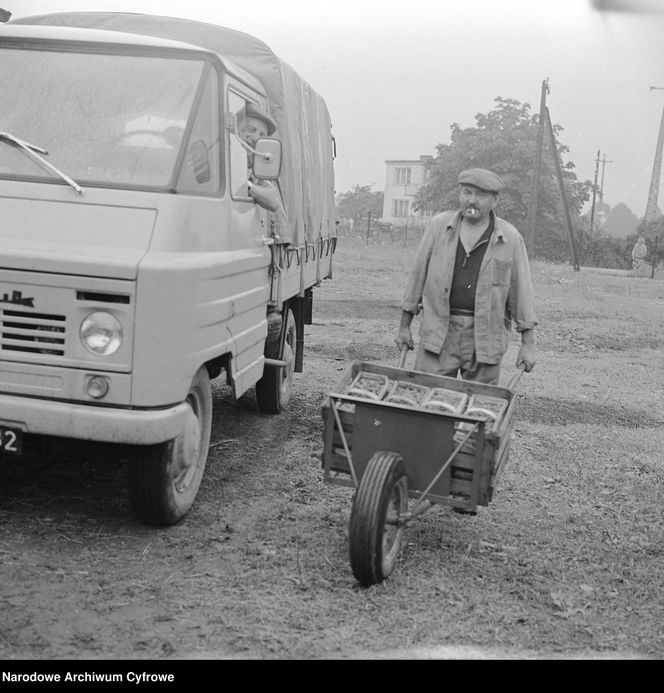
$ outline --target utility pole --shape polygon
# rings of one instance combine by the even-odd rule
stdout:
[[[569,210],[562,172],[562,168],[559,155],[558,154],[555,135],[548,107],[545,107],[545,113],[546,123],[549,134],[552,153],[553,154],[557,178],[564,208],[572,263],[574,271],[580,271],[580,263],[578,257],[578,251],[573,231],[570,210]]]
[[[535,219],[537,204],[541,163],[543,146],[544,130],[546,118],[546,96],[550,91],[547,78],[542,82],[541,91],[538,136],[537,146],[532,176],[530,197],[527,216],[526,227],[526,245],[529,257],[532,258],[534,243]]]
[[[592,203],[591,207],[590,226],[589,230],[591,238],[592,238],[594,231],[594,220],[596,199],[597,187],[597,183],[599,167],[600,157],[600,150],[598,150],[595,165],[595,171],[593,189]]]
[[[663,109],[656,149],[651,181],[644,220],[647,222],[656,218],[659,214],[659,210],[657,204],[660,184],[662,165],[662,151],[664,147],[664,109]],[[650,86],[650,91],[657,90],[664,90],[664,87],[660,87]]]
[[[604,176],[605,163],[612,163],[612,160],[606,160],[606,154],[604,154],[602,161],[602,167],[601,180],[599,192],[599,198],[603,203],[603,196]]]
[[[594,225],[595,209],[597,193],[599,193],[599,199],[602,203],[603,201],[604,169],[606,163],[613,163],[606,160],[606,153],[601,160],[602,164],[601,181],[599,188],[597,184],[600,160],[600,150],[598,150],[595,165],[595,173],[591,211],[590,222],[590,235],[594,235]]]

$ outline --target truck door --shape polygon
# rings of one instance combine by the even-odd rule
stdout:
[[[236,354],[232,364],[231,373],[237,397],[255,384],[262,377],[264,340],[267,334],[267,307],[270,283],[269,271],[271,252],[265,241],[268,235],[267,213],[255,203],[248,193],[248,152],[231,127],[226,129],[229,171],[230,214],[232,233],[237,242],[237,247],[243,247],[248,255],[255,256],[256,262],[252,264],[252,269],[243,273],[237,284],[239,293],[237,297],[235,318],[232,327],[236,345]],[[242,94],[239,86],[228,88],[228,109],[237,124],[242,119],[248,98]]]

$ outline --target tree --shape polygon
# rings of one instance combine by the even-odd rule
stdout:
[[[476,126],[464,129],[457,123],[452,123],[450,144],[438,144],[437,153],[430,167],[427,181],[420,191],[416,201],[418,208],[434,212],[458,207],[458,173],[466,168],[479,167],[491,169],[501,176],[505,184],[498,208],[499,215],[517,227],[523,235],[526,230],[526,222],[537,142],[539,115],[531,115],[529,104],[496,97],[496,107],[490,113],[475,115]],[[569,261],[570,253],[563,204],[558,185],[553,154],[548,147],[543,153],[539,182],[537,214],[534,243],[534,255],[557,261]],[[557,140],[557,153],[560,158],[568,206],[578,231],[578,218],[582,207],[590,198],[592,182],[578,180],[571,162],[563,163],[563,156],[569,149]],[[557,138],[563,127],[553,125]]]
[[[372,185],[362,186],[356,183],[351,191],[339,195],[337,199],[337,207],[339,216],[343,218],[353,219],[358,222],[367,218],[369,213],[375,219],[381,218],[382,214],[384,196],[384,192],[375,192],[371,191]]]
[[[584,257],[586,266],[622,269],[627,269],[631,268],[631,250],[633,242],[626,247],[626,240],[623,238],[615,238],[607,235],[602,229],[596,231],[591,235],[586,235],[584,245]]]
[[[604,227],[604,230],[607,235],[615,238],[627,238],[635,233],[639,224],[639,220],[636,215],[632,212],[628,206],[621,202],[612,209],[608,213]]]

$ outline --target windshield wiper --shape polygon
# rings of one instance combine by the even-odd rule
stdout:
[[[8,142],[15,145],[50,171],[54,173],[72,187],[78,194],[83,194],[83,188],[71,178],[44,159],[40,154],[48,155],[48,151],[38,146],[32,144],[20,139],[9,133],[0,131],[0,141]]]

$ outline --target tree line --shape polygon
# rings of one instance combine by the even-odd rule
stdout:
[[[539,130],[539,113],[531,113],[529,104],[497,96],[494,108],[486,114],[476,114],[474,126],[465,128],[457,123],[451,124],[450,144],[437,144],[435,155],[428,164],[426,177],[413,205],[414,209],[433,213],[458,207],[458,173],[466,168],[481,167],[491,169],[500,175],[505,184],[497,212],[525,235]],[[647,240],[651,260],[656,264],[664,260],[664,215],[649,221],[639,220],[623,202],[612,209],[601,200],[595,209],[593,228],[585,208],[596,190],[592,181],[578,179],[575,164],[566,157],[570,149],[562,142],[563,127],[553,124],[557,150],[552,152],[550,143],[545,144],[541,159],[536,213],[531,244],[532,258],[555,262],[570,262],[570,248],[563,203],[556,175],[555,156],[560,162],[567,205],[569,210],[580,263],[589,266],[620,268],[628,269],[631,265],[631,249],[640,234]],[[355,185],[352,190],[337,196],[339,216],[361,222],[369,218],[378,219],[382,216],[383,192],[372,191],[372,186]]]

